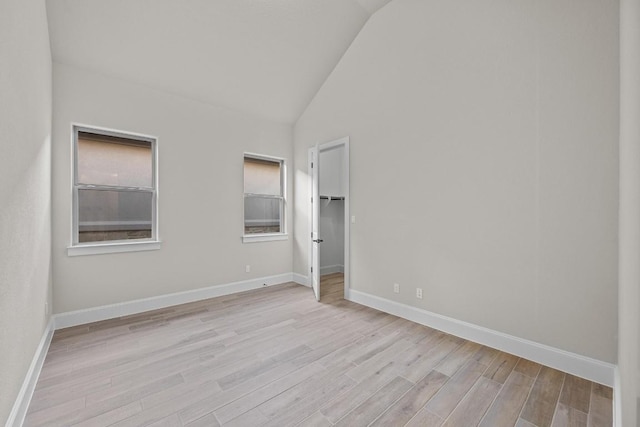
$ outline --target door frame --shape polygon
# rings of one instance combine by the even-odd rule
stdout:
[[[349,135],[335,140],[320,144],[314,147],[309,147],[308,158],[308,170],[310,186],[309,185],[310,194],[308,207],[309,211],[309,232],[307,235],[309,252],[308,257],[308,263],[309,283],[312,287],[312,277],[311,268],[313,265],[313,243],[311,233],[313,229],[313,204],[312,200],[313,194],[313,173],[311,169],[311,163],[317,149],[317,158],[316,164],[319,169],[319,156],[320,152],[342,146],[344,147],[344,174],[343,176],[345,189],[344,212],[344,299],[350,300],[350,226],[351,222],[350,207],[350,140]],[[319,200],[314,202],[319,204]],[[323,179],[319,176],[319,180]],[[320,267],[317,265],[318,271]]]

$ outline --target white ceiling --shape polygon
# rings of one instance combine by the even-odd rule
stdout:
[[[301,114],[369,17],[389,0],[60,0],[47,0],[52,55],[55,61],[81,67],[203,101],[209,103],[247,112],[282,122],[294,122]]]

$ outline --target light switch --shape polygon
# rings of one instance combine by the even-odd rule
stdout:
[[[356,223],[356,217],[354,214],[351,218],[351,223],[354,224]]]

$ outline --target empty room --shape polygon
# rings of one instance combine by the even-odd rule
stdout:
[[[0,0],[0,422],[8,426],[373,426],[640,427],[640,0]]]

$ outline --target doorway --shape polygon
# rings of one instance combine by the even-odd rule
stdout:
[[[311,180],[310,219],[309,260],[311,279],[311,284],[316,298],[319,302],[322,294],[321,288],[323,281],[320,276],[325,276],[324,283],[328,283],[327,279],[334,281],[339,276],[343,276],[343,294],[345,299],[349,299],[350,276],[349,271],[350,246],[349,169],[349,138],[345,137],[338,140],[318,145],[309,149],[309,173]]]

